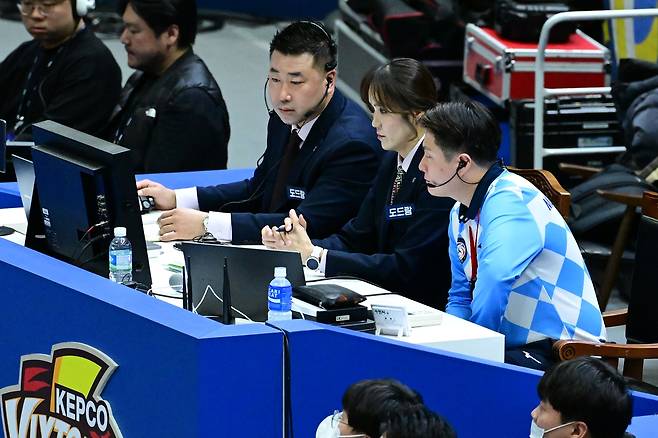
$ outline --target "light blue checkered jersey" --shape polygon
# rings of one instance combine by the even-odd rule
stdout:
[[[507,347],[513,347],[546,338],[598,341],[607,337],[592,282],[576,242],[560,213],[542,193],[524,178],[505,170],[490,186],[477,218],[461,224],[458,218],[460,203],[456,204],[451,213],[450,232],[450,255],[452,266],[452,283],[447,306],[447,312],[504,334]],[[472,298],[469,284],[472,274],[472,253],[477,258],[477,278]]]

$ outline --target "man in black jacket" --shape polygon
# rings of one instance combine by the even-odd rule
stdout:
[[[280,225],[292,207],[309,219],[308,234],[314,238],[326,237],[339,229],[356,213],[376,174],[381,155],[374,129],[364,111],[345,97],[335,88],[336,70],[336,50],[334,42],[324,28],[316,22],[301,21],[290,25],[275,35],[270,45],[270,64],[267,87],[273,107],[267,129],[267,146],[261,162],[250,179],[216,186],[185,189],[174,191],[148,180],[138,182],[139,194],[153,196],[159,209],[165,210],[159,220],[162,240],[190,239],[208,233],[220,240],[228,240],[234,243],[256,243],[261,241],[261,229],[266,225]]]
[[[228,112],[219,87],[206,65],[192,50],[197,30],[197,11],[195,0],[121,0],[120,8],[125,26],[121,39],[128,56],[128,65],[138,70],[128,80],[122,92],[119,104],[113,113],[108,138],[116,143],[133,150],[135,172],[149,173],[216,169],[225,169],[227,162],[227,150],[230,133]]]
[[[8,140],[31,140],[31,124],[49,119],[93,135],[99,135],[105,126],[112,110],[119,98],[121,86],[121,71],[109,50],[85,25],[82,19],[90,5],[87,0],[22,0],[18,5],[24,25],[34,39],[20,45],[0,65],[0,118],[7,120]]]

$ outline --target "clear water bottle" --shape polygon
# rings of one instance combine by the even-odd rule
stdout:
[[[109,250],[109,279],[118,283],[126,283],[132,281],[132,249],[130,241],[126,237],[126,227],[116,227],[114,230],[114,237],[110,243]]]
[[[292,301],[292,288],[291,284],[286,277],[286,267],[275,267],[274,274],[274,278],[270,283],[268,289],[268,321],[288,320],[292,319],[291,305]]]

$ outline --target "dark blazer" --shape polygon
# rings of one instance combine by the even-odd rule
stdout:
[[[114,111],[106,138],[132,150],[135,173],[153,173],[224,169],[227,165],[228,144],[230,136],[229,115],[219,86],[201,58],[190,49],[158,77],[137,70],[128,80],[122,91],[120,100]]]
[[[282,122],[275,112],[271,113],[268,126],[267,145],[262,161],[251,179],[233,183],[197,189],[200,210],[231,212],[233,243],[261,243],[261,227],[281,224],[291,208],[305,216],[309,223],[308,233],[313,238],[325,237],[339,230],[350,218],[354,217],[376,174],[382,153],[375,131],[364,111],[336,90],[330,102],[316,121],[309,133],[289,173],[284,195],[277,206],[270,213],[270,203],[279,165],[292,128]]]
[[[364,201],[356,217],[351,220],[337,233],[327,239],[313,240],[313,244],[328,249],[325,272],[326,276],[349,275],[359,277],[377,284],[384,288],[439,309],[444,309],[451,281],[450,263],[448,253],[448,228],[451,209],[455,202],[450,198],[433,197],[428,193],[423,173],[417,168],[424,152],[421,146],[415,154],[412,162],[402,181],[397,197],[393,205],[389,204],[391,191],[397,168],[397,153],[390,152],[385,156],[374,184]],[[391,208],[413,205],[412,215],[389,220],[387,212]]]

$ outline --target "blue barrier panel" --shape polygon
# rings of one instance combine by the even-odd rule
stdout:
[[[254,1],[245,1],[241,2],[226,0],[198,0],[198,7],[201,12],[229,12],[250,15],[257,17],[270,18],[279,18],[288,20],[297,19],[322,19],[338,7],[338,0],[317,0],[313,1],[301,0],[280,0],[275,2],[266,0]]]
[[[160,183],[171,189],[222,184],[243,180],[252,177],[254,172],[254,168],[247,168],[243,169],[233,169],[204,171],[151,174],[137,175],[136,180],[149,179]]]
[[[651,415],[649,416],[642,416],[633,418],[631,424],[628,429],[628,432],[632,433],[637,438],[655,438],[658,433],[658,415]]]
[[[342,393],[355,381],[373,378],[395,378],[420,392],[428,406],[445,417],[453,426],[460,437],[498,436],[521,437],[528,435],[531,421],[530,412],[538,403],[536,389],[541,373],[533,370],[471,358],[461,355],[413,345],[305,321],[289,321],[276,324],[287,332],[291,366],[291,404],[295,436],[312,437],[319,422],[336,409],[341,409]],[[636,416],[658,412],[658,397],[636,393],[634,411]]]
[[[0,183],[0,208],[10,208],[19,207],[22,205],[21,202],[20,195],[17,184],[14,181],[9,183]]]
[[[54,345],[66,342],[83,343],[109,356],[118,366],[99,395],[110,405],[117,425],[124,437],[280,436],[283,429],[282,375],[283,371],[283,341],[281,332],[261,324],[224,326],[31,250],[0,239],[0,271],[2,304],[0,315],[0,392],[20,382],[34,389],[35,379],[19,378],[20,356],[37,353],[45,355],[46,361],[56,362],[49,356]],[[71,369],[79,369],[64,362],[45,382],[51,388],[59,385],[73,393],[79,383],[71,384]],[[3,407],[12,407],[10,399]],[[77,371],[75,379],[84,374]],[[74,365],[83,359],[75,358]]]

